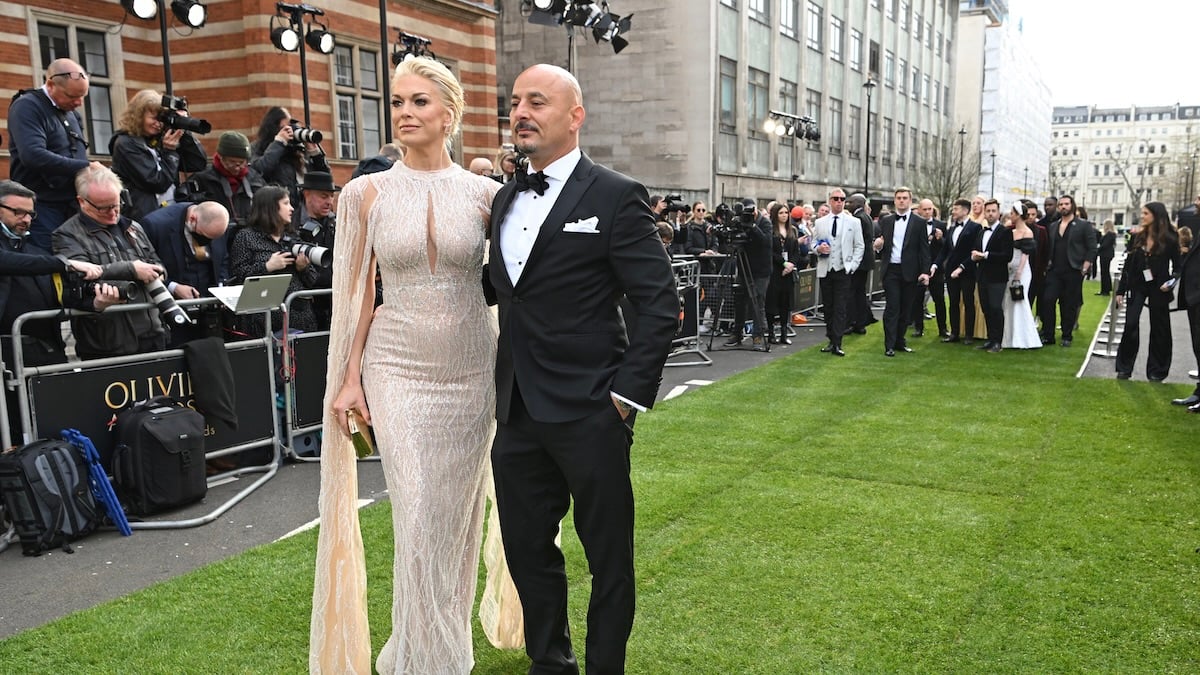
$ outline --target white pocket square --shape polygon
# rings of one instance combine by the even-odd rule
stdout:
[[[566,223],[563,227],[563,232],[583,233],[598,234],[598,217],[594,216],[574,222]]]

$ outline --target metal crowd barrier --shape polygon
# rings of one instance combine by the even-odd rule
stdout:
[[[697,365],[707,366],[712,364],[712,359],[701,349],[699,336],[700,316],[700,263],[696,260],[674,260],[672,267],[676,283],[676,289],[681,305],[681,316],[680,325],[672,341],[672,350],[664,367],[692,366]],[[685,361],[671,361],[675,358],[693,353],[697,358]]]
[[[70,310],[46,310],[23,314],[13,322],[13,361],[4,372],[4,389],[13,390],[18,399],[22,440],[26,443],[43,436],[56,437],[62,428],[76,428],[93,441],[103,456],[111,451],[112,439],[109,431],[118,411],[132,402],[164,394],[189,401],[193,393],[190,375],[181,349],[39,366],[25,366],[21,343],[21,329],[30,321],[45,319],[61,320],[94,314]],[[238,429],[206,419],[206,461],[269,445],[272,456],[265,464],[237,468],[207,477],[210,487],[240,475],[262,473],[259,478],[203,516],[181,520],[157,520],[130,523],[133,529],[172,529],[194,527],[212,522],[274,476],[280,463],[279,425],[274,409],[275,396],[273,342],[269,337],[225,343],[237,384]],[[156,308],[152,303],[116,305],[105,310],[105,314]],[[6,404],[3,415],[5,423],[0,431],[6,448],[10,443]],[[184,307],[219,302],[212,298],[178,301]]]

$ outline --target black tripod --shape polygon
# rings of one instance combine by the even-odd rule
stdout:
[[[733,255],[725,260],[719,273],[716,288],[719,298],[713,323],[714,328],[709,334],[708,350],[712,351],[713,341],[719,331],[715,330],[722,320],[725,303],[729,297],[737,301],[736,293],[740,291],[745,294],[753,318],[756,322],[760,312],[758,300],[753,289],[748,284],[754,284],[748,257],[741,243],[733,245]],[[731,331],[731,337],[743,338],[744,319],[741,326],[735,319]],[[764,334],[762,341],[763,351],[769,351],[769,342]]]

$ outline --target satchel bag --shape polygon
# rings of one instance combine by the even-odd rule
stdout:
[[[1018,281],[1011,281],[1009,287],[1010,298],[1015,302],[1019,302],[1025,298],[1025,293],[1023,285]]]

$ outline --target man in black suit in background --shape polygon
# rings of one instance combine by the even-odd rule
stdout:
[[[988,339],[980,348],[995,354],[1001,351],[1004,331],[1004,318],[1003,301],[1009,279],[1008,266],[1013,256],[1013,242],[1012,231],[999,222],[1000,208],[997,200],[990,199],[985,202],[984,213],[985,223],[978,234],[971,252],[971,259],[976,263],[976,276],[981,307],[985,316]]]
[[[875,258],[873,252],[865,253],[861,263],[851,276],[850,287],[850,302],[847,313],[847,319],[850,333],[865,334],[868,325],[877,321],[873,315],[868,288],[871,273],[875,266]],[[861,193],[855,193],[848,196],[846,208],[860,223],[864,245],[876,239],[875,224],[866,208],[867,198]]]
[[[968,218],[971,207],[970,200],[957,199],[951,209],[951,219],[940,257],[935,259],[932,271],[943,274],[948,294],[949,314],[949,336],[943,338],[942,342],[957,342],[961,339],[964,344],[972,344],[975,327],[975,264],[969,256],[981,227]]]
[[[226,208],[216,200],[198,203],[180,202],[149,212],[140,223],[167,271],[168,289],[177,299],[190,299],[210,296],[209,287],[222,285],[228,277],[228,256],[226,234],[230,216]],[[169,347],[179,347],[186,342],[204,337],[221,335],[221,311],[218,305],[207,305],[199,309],[200,320],[195,324],[180,324],[172,327]]]
[[[881,235],[874,241],[874,250],[880,253],[885,265],[883,280],[885,307],[883,316],[885,356],[894,357],[896,351],[911,352],[905,340],[905,333],[910,321],[918,283],[923,286],[928,284],[931,259],[925,220],[911,210],[912,196],[910,188],[900,187],[894,191],[894,212],[880,218]]]
[[[1053,344],[1055,333],[1055,309],[1059,305],[1059,321],[1061,328],[1063,348],[1071,346],[1073,332],[1083,300],[1082,283],[1097,255],[1097,238],[1095,230],[1091,223],[1076,217],[1077,207],[1072,196],[1064,195],[1059,198],[1058,207],[1060,219],[1049,227],[1049,259],[1045,286],[1039,302],[1039,309],[1043,344]]]
[[[1186,310],[1189,324],[1192,349],[1198,365],[1200,365],[1200,246],[1192,245],[1181,260],[1179,269],[1178,298],[1179,307]],[[1200,413],[1200,383],[1198,383],[1190,396],[1172,400],[1172,404],[1186,406],[1189,413]]]
[[[942,253],[946,228],[944,223],[934,217],[934,205],[931,199],[921,199],[915,211],[926,221],[931,260],[936,262]],[[946,320],[945,287],[943,275],[931,267],[928,284],[928,292],[934,305],[939,337],[947,337]],[[924,333],[924,326],[926,307],[924,300],[926,290],[925,286],[918,286],[912,316],[914,332],[912,337],[921,337]]]
[[[494,288],[500,311],[496,372],[498,428],[491,454],[507,561],[524,610],[526,648],[535,674],[578,673],[567,621],[567,584],[563,555],[554,542],[560,523],[574,498],[574,521],[593,576],[586,641],[586,671],[591,674],[622,673],[635,605],[633,550],[634,504],[629,472],[634,411],[652,407],[677,323],[678,303],[670,260],[656,232],[645,188],[634,180],[593,163],[577,146],[585,115],[578,81],[562,67],[540,64],[525,70],[513,83],[510,116],[516,148],[529,158],[529,168],[499,190],[493,203],[490,266],[485,278]],[[617,306],[623,294],[638,313],[637,325],[628,338]]]

